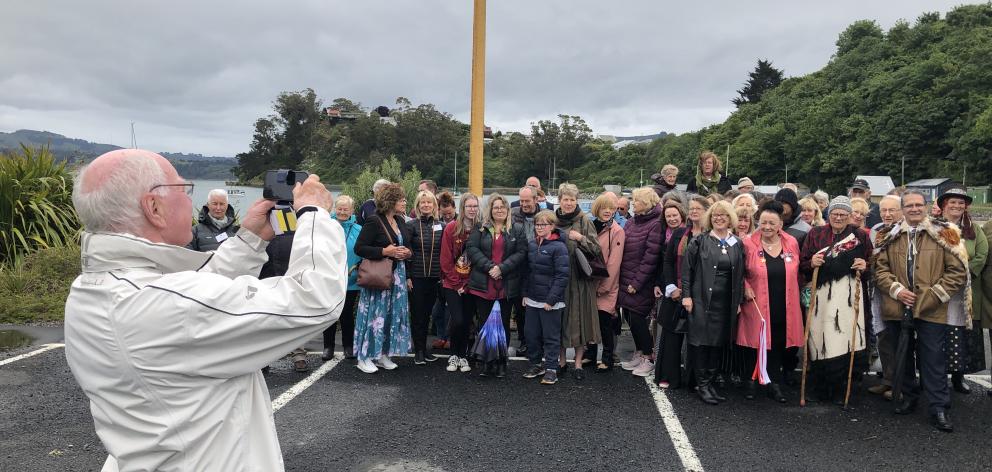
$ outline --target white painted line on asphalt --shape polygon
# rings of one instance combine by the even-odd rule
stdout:
[[[272,411],[275,413],[301,393],[311,386],[341,362],[341,358],[335,357],[334,359],[325,362],[316,370],[303,380],[299,382],[272,401]]]
[[[16,356],[6,359],[0,361],[0,366],[6,365],[24,359],[49,351],[54,349],[61,348],[65,346],[63,343],[51,343],[40,349]]]
[[[988,389],[992,389],[992,383],[985,379],[977,375],[965,375],[965,378],[971,381]]]
[[[526,357],[518,356],[508,357],[508,360],[515,361],[526,361],[529,359]],[[434,356],[440,359],[446,359],[450,357],[450,354],[446,354],[434,353]],[[322,351],[307,351],[307,355],[322,355]],[[390,356],[393,357],[404,357],[411,358],[415,356],[412,354],[408,354],[405,356]],[[335,354],[343,357],[343,351],[335,351]]]
[[[685,470],[695,472],[700,472],[704,470],[666,394],[655,384],[653,375],[643,378],[648,385],[658,411],[663,420],[669,436]]]

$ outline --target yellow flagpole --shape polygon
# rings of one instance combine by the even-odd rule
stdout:
[[[473,41],[472,70],[471,107],[469,182],[469,191],[477,195],[481,195],[483,188],[483,156],[484,148],[483,143],[484,121],[485,83],[485,47],[486,13],[486,0],[474,0]]]

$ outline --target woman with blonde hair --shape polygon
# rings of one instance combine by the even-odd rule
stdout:
[[[799,200],[800,212],[800,218],[809,225],[812,227],[824,226],[825,222],[822,215],[822,211],[817,200],[812,195],[808,195]]]
[[[621,367],[637,376],[645,377],[654,371],[654,344],[649,327],[649,322],[655,303],[654,289],[659,265],[662,261],[663,243],[665,232],[660,201],[656,193],[649,186],[634,190],[632,197],[635,215],[624,228],[626,237],[620,275],[620,288],[619,305],[623,308],[635,342],[634,359]]]
[[[747,206],[736,207],[735,211],[737,218],[737,223],[734,228],[734,234],[742,240],[744,240],[753,234],[755,230],[754,217],[755,211],[753,211]]]
[[[850,217],[851,223],[860,229],[866,232],[870,232],[870,228],[866,226],[866,221],[870,211],[870,205],[864,198],[851,198],[850,203],[853,210]]]
[[[731,189],[731,185],[727,176],[721,174],[722,168],[722,163],[716,154],[711,151],[704,151],[698,156],[698,160],[695,178],[688,183],[687,188],[687,192],[707,196],[715,194],[721,195]]]
[[[603,342],[602,360],[596,366],[596,373],[603,373],[612,370],[617,336],[620,330],[620,321],[617,315],[617,308],[620,284],[620,272],[625,246],[626,230],[613,219],[617,206],[617,197],[611,193],[603,193],[593,203],[591,211],[594,217],[593,222],[608,274],[606,278],[600,278],[596,292],[600,331]],[[592,359],[595,360],[595,350],[592,350]]]
[[[560,363],[565,361],[565,348],[572,347],[575,351],[575,370],[572,376],[577,380],[585,379],[582,364],[586,344],[592,343],[599,344],[601,340],[596,295],[598,279],[588,277],[582,272],[576,255],[580,250],[588,260],[600,257],[602,253],[593,223],[578,205],[579,190],[574,184],[566,183],[559,187],[559,205],[555,212],[558,219],[557,227],[566,240],[569,256],[570,275],[567,290]],[[567,368],[567,363],[561,365],[561,372]]]
[[[520,277],[525,264],[528,239],[523,225],[512,225],[509,202],[500,194],[494,192],[488,198],[483,215],[483,223],[470,233],[466,251],[472,267],[468,283],[468,293],[476,297],[476,312],[480,330],[494,305],[498,303],[505,333],[509,334],[509,323],[512,307],[520,296]],[[506,358],[494,362],[485,363],[481,376],[495,375],[498,379],[506,376]]]
[[[423,365],[427,362],[433,362],[437,359],[427,352],[428,325],[440,288],[440,265],[441,241],[444,227],[438,217],[438,204],[434,194],[426,190],[418,193],[414,201],[413,210],[414,218],[407,222],[407,228],[410,235],[409,247],[414,255],[407,260],[408,286],[411,291],[410,316],[415,365]]]
[[[744,263],[743,242],[731,233],[736,224],[736,214],[728,202],[720,201],[711,206],[702,221],[707,232],[691,240],[685,250],[682,275],[682,286],[688,291],[682,298],[682,305],[688,312],[688,339],[694,365],[698,395],[703,402],[713,405],[726,400],[715,388],[713,381],[723,359],[724,350],[734,342],[737,319],[743,297]]]

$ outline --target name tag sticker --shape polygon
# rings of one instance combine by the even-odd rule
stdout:
[[[228,233],[221,233],[216,236],[216,241],[219,243],[221,243],[230,237],[226,234]]]
[[[441,231],[443,230],[443,226],[440,224],[436,224],[434,225],[433,226],[433,231]]]

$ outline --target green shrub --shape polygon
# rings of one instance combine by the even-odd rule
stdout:
[[[72,180],[63,162],[57,162],[53,154],[45,147],[34,149],[22,145],[21,151],[0,154],[0,266],[14,263],[21,256],[37,249],[60,246],[78,241],[79,223],[71,201]]]
[[[81,271],[80,250],[78,246],[71,244],[63,246],[44,248],[24,256],[4,269],[0,270],[0,323],[19,323],[49,321],[61,321],[64,316],[64,306],[71,283]]]
[[[401,185],[407,196],[408,209],[412,209],[412,205],[416,196],[418,183],[422,179],[420,171],[414,166],[409,171],[403,172],[401,162],[394,156],[389,156],[381,165],[366,167],[353,181],[346,183],[343,187],[343,193],[352,197],[355,201],[356,207],[360,205],[371,196],[371,189],[374,182],[380,178],[384,178]]]

